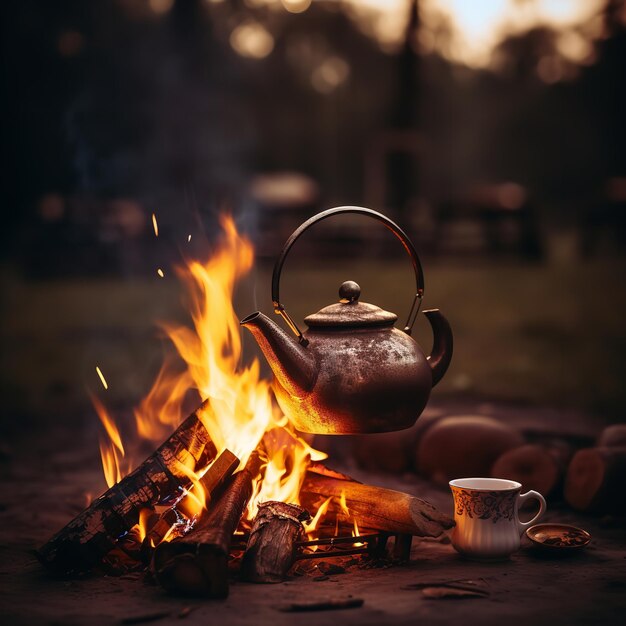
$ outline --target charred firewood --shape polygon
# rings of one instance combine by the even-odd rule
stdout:
[[[141,509],[150,508],[179,494],[192,484],[184,467],[201,468],[216,457],[216,449],[199,415],[210,406],[207,400],[202,406],[189,416],[161,446],[136,469],[108,490],[36,552],[37,557],[43,565],[58,573],[68,574],[86,571],[99,564],[104,556],[115,547],[117,540],[131,529],[138,522]]]
[[[147,532],[141,546],[140,557],[145,566],[150,564],[155,547],[165,539],[176,526],[182,522],[182,517],[175,507],[171,507],[160,514],[155,514],[149,519]]]
[[[200,486],[203,491],[207,501],[215,496],[238,467],[240,460],[230,450],[225,449],[207,470],[199,481]],[[142,560],[147,564],[150,562],[154,548],[166,537],[171,530],[179,524],[183,524],[186,520],[178,511],[178,506],[165,511],[159,516],[149,526],[142,544],[141,553]]]
[[[274,501],[269,501],[259,505],[259,510],[253,524],[242,563],[241,572],[242,578],[247,581],[263,583],[274,583],[283,581],[294,562],[297,541],[301,540],[304,535],[304,528],[302,522],[310,518],[309,512],[297,505]]]
[[[436,537],[454,525],[453,520],[426,501],[408,494],[383,488],[358,483],[354,481],[331,478],[315,473],[307,473],[300,495],[303,506],[314,512],[327,498],[332,496],[328,511],[342,517],[343,513],[340,502],[343,493],[351,516],[357,519],[360,526],[375,530],[380,530],[395,534]]]
[[[153,567],[158,582],[168,591],[176,594],[212,598],[226,598],[229,590],[228,564],[231,540],[252,493],[254,480],[259,474],[261,466],[261,458],[255,450],[243,470],[233,476],[221,495],[212,505],[208,513],[190,534],[172,541],[160,544],[154,552]]]

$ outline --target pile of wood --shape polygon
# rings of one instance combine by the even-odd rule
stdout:
[[[120,552],[139,563],[149,561],[156,580],[167,590],[174,593],[215,598],[226,597],[233,568],[242,579],[255,582],[277,582],[285,579],[295,562],[306,557],[304,522],[324,503],[333,522],[339,526],[347,510],[370,535],[366,547],[359,543],[352,553],[369,552],[372,536],[381,539],[376,544],[378,553],[390,535],[396,535],[395,557],[408,558],[412,536],[437,537],[453,525],[453,521],[427,502],[407,494],[362,484],[315,463],[310,466],[300,493],[302,505],[280,502],[262,502],[251,526],[245,527],[243,515],[252,495],[255,480],[263,477],[266,460],[262,441],[241,470],[236,472],[241,460],[226,449],[219,455],[196,410],[162,446],[134,471],[112,487],[38,550],[37,557],[51,571],[65,575],[100,568]],[[179,517],[176,507],[183,494],[192,487],[188,469],[201,470],[209,465],[200,482],[207,497],[207,506],[191,529],[180,525],[172,537],[171,532]],[[144,539],[140,541],[136,532],[140,513],[152,510]]]
[[[554,500],[563,498],[573,508],[580,511],[602,514],[626,513],[626,499],[615,495],[621,493],[626,477],[626,424],[618,424],[605,428],[597,438],[549,431],[537,431],[518,429],[494,418],[478,415],[422,417],[410,430],[356,438],[353,442],[353,455],[364,469],[388,471],[393,473],[414,472],[442,486],[454,478],[474,476],[487,476],[510,479],[521,483],[524,490],[533,489]]]
[[[568,503],[575,509],[588,512],[622,514],[626,513],[626,500],[624,496],[626,477],[626,424],[617,424],[605,428],[595,442],[595,446],[578,450],[574,455],[569,465],[564,486],[564,494]]]

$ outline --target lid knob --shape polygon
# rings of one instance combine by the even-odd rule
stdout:
[[[339,287],[339,294],[341,301],[345,303],[349,303],[357,301],[360,295],[361,290],[359,285],[353,281],[346,281]]]

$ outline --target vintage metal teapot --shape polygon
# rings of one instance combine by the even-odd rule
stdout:
[[[251,331],[275,375],[274,390],[279,404],[296,428],[304,432],[322,434],[349,434],[384,432],[404,429],[414,424],[426,405],[431,389],[444,375],[449,365],[453,349],[453,336],[448,322],[436,308],[424,312],[433,330],[434,340],[432,354],[427,358],[410,335],[420,307],[424,291],[424,280],[420,262],[413,245],[402,229],[381,213],[361,207],[343,206],[324,211],[304,222],[289,238],[275,264],[272,281],[272,296],[275,313],[280,314],[297,338],[293,338],[261,312],[255,312],[242,320],[241,324]],[[393,326],[397,316],[374,305],[359,301],[360,287],[353,281],[344,282],[339,289],[340,301],[304,318],[309,330],[303,334],[280,302],[279,287],[281,271],[289,250],[299,237],[312,225],[332,216],[347,213],[355,213],[370,216],[380,221],[397,236],[411,258],[416,278],[416,292],[406,325],[402,331]]]

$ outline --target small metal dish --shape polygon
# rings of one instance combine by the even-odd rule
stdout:
[[[558,552],[562,554],[574,552],[582,549],[590,543],[591,535],[586,531],[573,525],[550,523],[544,523],[532,526],[526,530],[526,534],[533,544],[539,548],[554,553]]]

